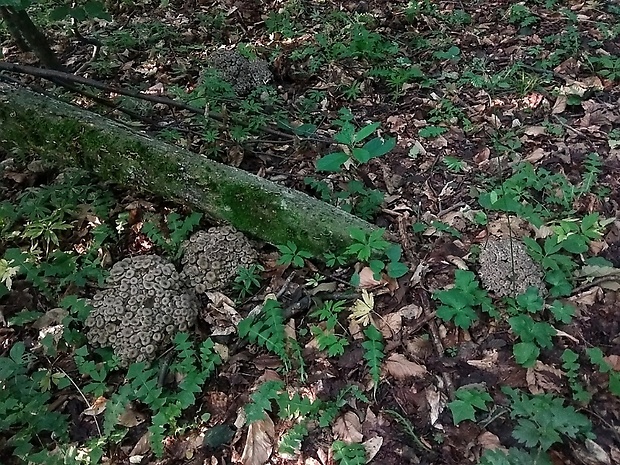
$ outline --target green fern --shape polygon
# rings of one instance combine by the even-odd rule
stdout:
[[[336,441],[332,444],[333,456],[335,461],[340,465],[366,465],[366,454],[364,446],[362,444],[354,443],[348,444],[342,441]]]
[[[257,344],[280,357],[284,364],[286,369],[290,369],[290,361],[286,351],[286,347],[288,338],[285,331],[284,320],[284,312],[278,301],[274,299],[268,299],[264,304],[260,315],[246,318],[239,323],[238,328],[238,333],[241,338],[246,338],[251,342]]]
[[[272,401],[273,401],[279,398],[284,388],[284,382],[277,380],[272,380],[261,384],[255,392],[250,396],[251,400],[251,403],[245,405],[246,419],[249,424],[264,419],[267,414],[272,411]]]
[[[299,454],[303,441],[309,433],[307,421],[305,421],[295,425],[284,434],[280,439],[278,449],[280,454],[284,456],[293,457]]]
[[[320,307],[312,312],[311,317],[317,317],[320,321],[325,322],[325,328],[314,325],[310,327],[312,334],[316,339],[319,350],[327,350],[329,357],[343,355],[345,348],[349,343],[347,339],[341,336],[336,333],[336,328],[338,321],[339,314],[346,308],[344,301],[327,301]]]
[[[364,331],[367,340],[361,344],[364,349],[364,359],[366,360],[369,371],[374,384],[375,392],[380,381],[381,369],[381,364],[384,357],[384,347],[382,333],[373,325],[369,325]]]

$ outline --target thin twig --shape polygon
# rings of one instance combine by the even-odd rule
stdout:
[[[62,372],[76,389],[81,396],[84,401],[86,405],[90,407],[91,405],[80,388],[68,374],[65,370],[57,366],[55,368]],[[103,437],[103,435],[96,417],[97,416],[93,414],[92,416],[98,431],[100,437]],[[49,359],[48,360],[48,361],[52,367],[53,365]]]
[[[105,84],[101,82],[91,79],[64,72],[5,62],[0,62],[0,70],[35,76],[55,82],[62,86],[66,86],[66,82],[72,82],[94,87],[101,90],[151,102],[166,105],[172,108],[177,108],[210,118],[223,124],[228,119],[222,113],[210,111],[206,112],[202,109],[163,96],[151,95]],[[269,134],[291,140],[308,140],[319,141],[327,143],[333,143],[331,139],[320,139],[315,137],[307,138],[301,138],[296,135],[287,133],[265,126],[259,129]]]

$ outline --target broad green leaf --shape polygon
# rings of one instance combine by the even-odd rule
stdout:
[[[475,411],[473,406],[469,403],[462,400],[456,400],[449,403],[448,406],[451,411],[453,417],[453,421],[454,425],[458,425],[459,423],[465,420],[475,421]]]
[[[349,158],[347,154],[343,152],[335,152],[324,156],[317,161],[316,168],[319,171],[327,171],[336,172],[340,171],[342,166]]]
[[[317,126],[316,125],[307,123],[308,124],[303,124],[294,128],[293,127],[293,131],[296,135],[303,136],[309,136],[315,133],[317,128]]]
[[[369,161],[372,157],[371,153],[367,150],[363,148],[355,148],[352,150],[352,154],[355,159],[361,163],[365,163]]]
[[[390,151],[395,147],[396,143],[396,139],[390,137],[383,139],[376,137],[367,142],[363,147],[366,150],[371,154],[371,158],[375,158],[384,155]]]
[[[526,368],[530,368],[534,366],[540,354],[540,350],[534,343],[528,342],[522,342],[514,345],[513,348],[513,353],[518,364]]]
[[[406,274],[410,270],[404,263],[397,261],[388,263],[387,270],[388,275],[392,278],[399,278]]]
[[[354,142],[361,142],[373,133],[379,128],[380,124],[379,122],[375,122],[375,123],[370,124],[361,129],[356,133],[354,138]]]
[[[49,14],[49,19],[52,21],[59,21],[69,16],[70,10],[70,5],[67,3],[52,10]]]

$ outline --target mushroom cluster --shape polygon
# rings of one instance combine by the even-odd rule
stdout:
[[[217,70],[225,81],[231,84],[238,95],[243,96],[247,95],[259,87],[264,85],[272,80],[272,74],[266,61],[262,60],[257,60],[251,61],[235,50],[220,49],[213,52],[209,57],[207,62],[209,66]]]
[[[180,280],[180,276],[172,263],[156,255],[145,255],[126,258],[114,264],[106,281],[106,289],[97,292],[90,302],[93,309],[86,320],[88,341],[95,347],[111,346],[121,362],[121,366],[126,366],[135,361],[152,361],[158,349],[164,341],[178,331],[184,331],[194,324],[198,311],[194,296],[184,291]]]
[[[500,240],[489,240],[480,253],[479,259],[480,267],[479,274],[483,285],[487,290],[492,291],[499,297],[519,295],[525,293],[529,287],[536,287],[543,296],[546,292],[543,270],[528,254],[526,249],[522,242],[516,239],[502,239]]]
[[[247,267],[256,261],[257,257],[255,251],[246,237],[240,232],[229,226],[213,227],[206,231],[198,231],[182,244],[183,254],[181,261],[182,267],[181,280],[189,288],[194,290],[198,295],[207,291],[220,290],[226,287],[233,281],[239,267]]]

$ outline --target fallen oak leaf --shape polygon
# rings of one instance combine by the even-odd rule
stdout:
[[[254,422],[249,425],[246,441],[241,458],[242,465],[262,465],[266,463],[272,454],[275,434],[275,426],[269,415],[264,418]]]
[[[332,428],[335,437],[347,443],[360,443],[363,438],[361,422],[359,418],[355,412],[349,411],[337,418]]]
[[[417,363],[409,361],[403,354],[393,353],[387,359],[384,364],[384,367],[387,373],[397,379],[405,379],[411,377],[417,377],[424,376],[427,372],[425,367]]]

